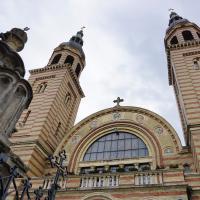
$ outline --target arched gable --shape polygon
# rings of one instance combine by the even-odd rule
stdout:
[[[91,115],[80,122],[67,134],[57,149],[56,153],[63,148],[68,152],[68,164],[70,171],[76,171],[79,163],[82,159],[86,151],[90,144],[100,137],[116,129],[127,132],[136,134],[140,138],[145,142],[150,151],[150,156],[152,160],[154,166],[163,166],[163,158],[165,153],[170,153],[177,154],[182,148],[180,141],[175,131],[168,122],[158,115],[148,110],[142,108],[132,107],[114,107],[107,109],[103,110]]]

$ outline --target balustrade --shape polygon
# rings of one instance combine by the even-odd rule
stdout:
[[[80,177],[80,187],[81,189],[92,188],[112,187],[116,187],[120,186],[120,175],[116,174],[111,175],[107,174],[103,175],[98,175],[90,174],[92,175],[87,175]],[[134,183],[134,185],[139,186],[148,185],[159,184],[163,184],[163,176],[162,172],[156,171],[148,171],[146,172],[134,172],[130,173],[133,175]],[[48,177],[47,179],[46,177],[43,183],[43,189],[49,189],[54,180],[53,177]],[[63,189],[67,188],[67,178],[65,177],[64,179],[62,178],[59,179],[58,184],[59,185],[61,189]]]
[[[162,184],[163,182],[163,176],[162,172],[142,172],[140,173],[136,173],[134,177],[135,179],[135,185],[145,185],[158,184]]]
[[[83,177],[81,178],[81,182],[80,187],[83,188],[101,187],[115,187],[119,185],[119,176],[115,175],[108,175],[104,176],[91,176]]]

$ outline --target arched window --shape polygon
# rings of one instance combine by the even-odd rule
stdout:
[[[187,30],[185,31],[183,31],[182,34],[185,41],[193,40],[194,38],[191,32]]]
[[[76,68],[75,71],[77,78],[79,76],[81,69],[81,67],[79,63],[78,63]]]
[[[51,63],[52,64],[57,64],[59,61],[61,57],[61,54],[57,54],[57,56],[56,54]]]
[[[74,57],[73,57],[69,55],[68,55],[65,60],[64,62],[65,64],[69,64],[72,65],[74,61]]]
[[[193,61],[193,69],[195,70],[199,70],[200,68],[200,59],[199,58],[195,58]]]
[[[47,84],[48,83],[44,82],[40,84],[39,84],[37,88],[35,93],[43,93],[45,90],[47,86]]]
[[[175,36],[171,39],[170,43],[171,45],[178,44],[178,41],[176,36]]]
[[[145,157],[149,155],[147,147],[143,141],[138,137],[132,134],[124,132],[115,132],[106,135],[100,138],[93,143],[87,150],[84,156],[83,160],[85,161],[106,160],[125,159],[132,158]]]
[[[68,92],[65,97],[64,102],[66,105],[70,102],[71,98],[71,96],[69,92]]]
[[[190,165],[186,163],[186,164],[183,165],[184,171],[184,173],[190,173],[191,172]]]

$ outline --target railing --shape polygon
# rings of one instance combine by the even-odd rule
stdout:
[[[136,186],[140,186],[158,184],[163,184],[163,175],[162,171],[144,171],[142,172],[135,172],[125,173],[105,174],[89,174],[78,176],[74,176],[74,177],[77,181],[77,177],[80,181],[78,186],[78,183],[77,186],[72,186],[82,189],[106,187],[117,187],[121,185],[122,184],[123,180],[122,181],[120,185],[120,179],[123,179],[123,176],[129,175],[127,176],[131,177],[128,181],[127,184],[131,184]],[[61,190],[62,189],[70,188],[70,181],[73,180],[73,174],[72,176],[58,179],[58,184]],[[54,181],[54,177],[46,177],[44,180],[42,188],[45,189],[49,189]]]
[[[139,172],[137,173],[136,173],[134,177],[134,181],[135,185],[147,185],[158,184],[162,184],[163,182],[163,176],[162,172]]]
[[[119,185],[119,176],[115,175],[107,175],[105,176],[91,176],[83,177],[81,178],[81,182],[80,187],[83,188],[87,188],[104,187],[115,187]]]

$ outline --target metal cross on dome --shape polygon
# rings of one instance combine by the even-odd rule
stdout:
[[[116,97],[118,98],[112,102],[116,103],[116,106],[120,106],[120,102],[123,102],[125,100],[120,98],[120,97]]]
[[[174,10],[175,9],[171,8],[170,7],[169,12],[173,12]]]

